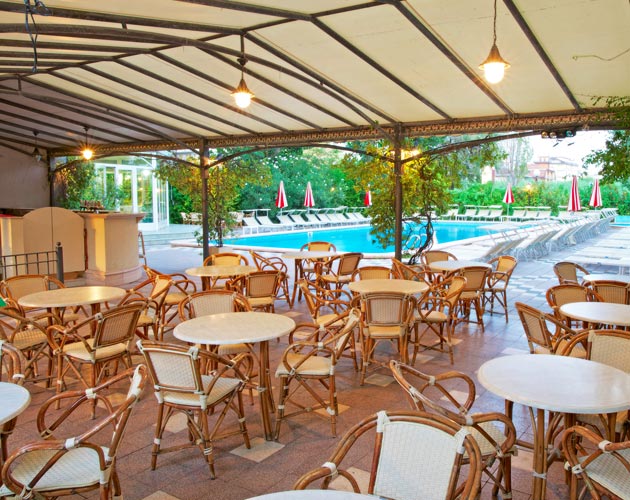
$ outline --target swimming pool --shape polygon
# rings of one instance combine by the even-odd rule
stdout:
[[[333,243],[338,251],[372,253],[385,253],[394,252],[393,245],[384,249],[380,245],[370,233],[370,226],[330,229],[318,229],[306,231],[296,231],[280,233],[267,233],[256,235],[225,239],[223,243],[233,246],[260,247],[284,249],[298,249],[303,245],[311,241],[327,241]],[[486,236],[490,233],[487,222],[480,223],[439,221],[434,223],[437,242],[444,243],[482,236]]]

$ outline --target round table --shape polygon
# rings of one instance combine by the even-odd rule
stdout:
[[[246,265],[213,265],[209,266],[202,266],[186,269],[185,273],[192,276],[202,277],[202,286],[205,291],[213,287],[218,279],[225,278],[231,278],[249,274],[257,270],[257,267]]]
[[[61,309],[74,306],[91,305],[93,314],[99,311],[101,303],[118,300],[124,297],[127,292],[123,288],[108,286],[82,286],[56,289],[28,294],[17,300],[20,306],[32,308]]]
[[[623,326],[630,326],[630,305],[602,302],[573,302],[561,306],[559,310],[564,315],[573,319],[590,323]]]
[[[308,500],[352,500],[369,499],[374,500],[380,498],[373,495],[367,495],[345,491],[329,490],[292,490],[290,491],[286,491],[266,494],[261,496],[252,497],[247,500],[299,500],[303,499]]]
[[[283,258],[294,260],[294,285],[292,295],[292,302],[294,305],[296,295],[299,285],[299,281],[304,278],[302,263],[302,261],[308,259],[318,261],[324,261],[339,254],[340,253],[329,251],[310,251],[306,250],[302,251],[287,252],[282,255]],[[298,301],[300,300],[301,294],[301,289],[298,295]]]
[[[396,292],[408,294],[410,295],[422,293],[430,287],[425,282],[409,280],[395,279],[369,279],[351,282],[348,286],[351,291],[360,294],[378,292]]]
[[[484,388],[508,401],[524,405],[532,408],[532,423],[534,431],[534,457],[533,498],[537,500],[545,498],[548,445],[553,443],[546,443],[545,411],[564,413],[573,416],[577,414],[609,414],[609,432],[614,433],[616,412],[630,408],[630,375],[610,366],[583,359],[553,355],[535,355],[527,354],[501,357],[485,362],[478,371],[478,380]]]
[[[429,264],[429,268],[433,271],[442,272],[449,272],[456,271],[462,268],[467,267],[475,267],[479,266],[489,268],[493,267],[491,265],[484,262],[479,261],[463,260],[446,260],[442,261],[437,261]]]
[[[295,328],[295,322],[289,317],[277,314],[258,312],[235,312],[202,316],[179,323],[174,329],[174,335],[177,339],[195,344],[214,345],[220,345],[242,343],[259,343],[259,382],[258,390],[260,395],[261,415],[266,440],[273,440],[270,415],[273,405],[269,365],[269,356],[268,341],[287,335]]]
[[[584,282],[595,281],[615,281],[630,284],[630,275],[610,274],[588,274],[583,277]]]
[[[0,404],[0,425],[16,417],[24,411],[29,404],[31,399],[31,396],[28,390],[21,386],[12,383],[0,382],[0,400],[3,404]]]

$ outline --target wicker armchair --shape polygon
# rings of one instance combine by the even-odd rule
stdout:
[[[568,344],[578,333],[551,315],[526,304],[517,301],[515,305],[524,330],[526,335],[529,348],[531,354],[551,354],[562,353]],[[586,358],[586,342],[574,345],[571,356],[582,358]],[[548,323],[556,326],[554,333],[548,327]]]
[[[496,498],[500,490],[502,498],[511,498],[511,458],[516,452],[516,431],[511,419],[502,413],[470,413],[476,397],[476,389],[473,380],[463,373],[454,371],[433,375],[427,375],[409,366],[391,360],[390,367],[394,378],[403,389],[412,409],[441,415],[470,430],[479,447],[483,461],[483,471],[493,483],[492,497]],[[496,460],[500,462],[496,473],[490,469]]]
[[[265,257],[258,253],[250,249],[250,254],[256,266],[259,271],[266,271],[273,270],[282,273],[281,289],[281,293],[277,298],[286,300],[291,309],[293,305],[289,285],[289,277],[288,268],[284,261],[279,257],[271,256],[273,257]]]
[[[584,275],[588,274],[588,271],[583,267],[575,263],[567,261],[563,261],[555,264],[553,270],[560,283],[558,284],[582,284]]]
[[[28,316],[32,319],[41,319],[40,324],[44,325],[44,321],[51,325],[53,319],[44,315],[41,310],[30,308],[25,308],[19,305],[19,299],[29,294],[61,288],[65,288],[64,284],[56,278],[46,275],[38,275],[20,275],[7,278],[0,282],[0,297],[4,298],[8,305],[18,310],[19,314],[23,316]],[[56,322],[64,324],[75,323],[81,318],[87,316],[87,313],[83,307],[77,306],[69,310],[63,309],[54,312],[58,317],[53,318]]]
[[[570,500],[576,500],[584,496],[584,490],[588,491],[591,499],[599,500],[604,497],[616,500],[630,499],[630,441],[618,442],[611,442],[603,438],[589,429],[582,426],[574,426],[564,431],[562,438],[562,447],[567,463],[567,468],[571,471],[570,490]],[[584,483],[579,491],[579,479]]]
[[[18,309],[7,307],[0,307],[0,341],[6,341],[19,350],[24,356],[24,363],[22,371],[26,379],[33,381],[45,380],[48,387],[52,377],[53,353],[49,346],[45,323],[49,318],[53,324],[56,318],[53,314],[45,314],[37,321],[28,316],[23,316]],[[45,375],[40,375],[39,361],[46,360],[47,369]]]
[[[148,279],[129,290],[119,303],[119,305],[123,305],[137,303],[143,304],[142,311],[136,326],[136,333],[140,338],[149,339],[152,335],[154,339],[162,340],[165,328],[165,319],[164,317],[166,309],[165,302],[173,284],[172,279],[167,275],[160,275],[158,274]],[[180,299],[178,303],[182,303]]]
[[[96,386],[108,375],[116,371],[120,360],[129,368],[132,364],[130,351],[139,318],[141,314],[144,304],[140,302],[115,307],[94,315],[72,326],[52,325],[47,330],[49,344],[56,357],[57,363],[57,392],[61,392],[65,385],[65,376],[70,371],[88,388]],[[83,365],[88,367],[87,377],[82,369]],[[86,333],[92,333],[92,337],[86,337]]]
[[[278,440],[282,422],[288,418],[323,408],[330,417],[332,435],[336,438],[336,422],[338,411],[335,371],[337,363],[348,346],[359,320],[359,310],[353,309],[340,315],[335,323],[343,324],[342,328],[323,328],[316,324],[300,324],[289,336],[289,346],[283,353],[275,375],[281,379],[276,418],[275,439]],[[328,391],[327,401],[310,385],[310,381],[319,381]],[[302,394],[309,394],[315,401],[314,405],[304,406],[299,399]],[[288,403],[297,409],[287,414]],[[296,334],[300,340],[295,341]]]
[[[393,292],[376,292],[361,295],[359,303],[361,312],[360,331],[361,357],[361,371],[360,384],[364,385],[367,369],[370,364],[385,366],[387,362],[378,362],[375,357],[375,351],[378,344],[384,341],[396,343],[398,352],[402,361],[406,363],[408,356],[407,348],[409,331],[413,323],[413,313],[417,300],[412,296],[406,294]]]
[[[574,336],[563,348],[558,354],[569,356],[574,355],[575,349],[581,350],[582,346],[586,343],[586,359],[608,365],[630,374],[630,332],[622,330],[606,329],[593,329]],[[627,439],[630,413],[627,409],[614,414],[614,422],[611,415],[578,414],[576,418],[579,424],[591,427],[597,432],[612,440]],[[613,423],[615,436],[605,435],[612,430]],[[600,429],[604,429],[603,433]]]
[[[230,360],[207,351],[202,351],[195,347],[191,347],[140,340],[137,345],[147,364],[158,403],[158,414],[154,440],[152,448],[151,469],[155,471],[158,455],[188,447],[198,446],[208,465],[211,477],[215,479],[214,454],[214,442],[223,437],[236,434],[242,435],[246,447],[251,448],[243,410],[242,391],[250,375],[249,371],[243,371],[243,366],[252,367],[251,361],[244,363],[250,355],[243,353]],[[186,416],[189,433],[189,443],[168,448],[161,448],[164,430],[169,420],[178,411]],[[238,420],[238,430],[219,436],[218,432],[229,410],[233,410]],[[214,425],[211,430],[208,422],[209,414],[213,414],[222,404],[223,408],[216,418]],[[215,367],[207,374],[202,374],[202,367]]]
[[[461,293],[466,285],[466,278],[459,276],[454,276],[433,285],[418,301],[414,325],[414,337],[413,342],[414,348],[412,360],[414,366],[419,349],[426,350],[430,349],[442,352],[448,352],[451,364],[454,364],[452,341],[454,327],[457,322],[457,307]],[[437,338],[437,343],[433,342],[426,344],[421,342],[425,334],[434,334]],[[421,324],[425,326],[423,331],[418,330]]]
[[[470,266],[459,269],[457,273],[460,276],[466,278],[466,283],[460,295],[458,303],[459,313],[458,321],[462,321],[470,323],[478,323],[483,331],[485,331],[485,326],[483,318],[484,310],[483,303],[484,291],[491,272],[489,268],[482,266]],[[471,321],[470,314],[472,307],[474,307],[476,316],[476,322]]]
[[[23,368],[26,361],[20,350],[4,340],[0,340],[0,381],[5,381],[21,385],[24,383],[24,372]],[[17,417],[0,424],[0,469],[8,456],[8,452],[7,441],[14,429],[17,421]]]
[[[597,293],[584,286],[570,283],[564,283],[566,284],[556,285],[549,288],[546,293],[546,298],[549,305],[552,309],[555,317],[560,321],[565,323],[572,328],[572,320],[561,313],[560,308],[562,305],[575,302],[602,301]]]
[[[280,271],[271,270],[269,271],[258,271],[231,280],[226,283],[226,289],[238,292],[247,298],[250,305],[253,310],[261,310],[265,312],[275,312],[275,302],[278,296],[284,276]]]
[[[392,269],[384,266],[367,266],[356,269],[352,274],[351,281],[367,280],[374,279],[391,279],[394,277],[393,274]]]
[[[344,290],[330,289],[320,287],[315,283],[302,280],[299,284],[301,290],[305,298],[305,302],[312,319],[314,323],[321,325],[329,323],[333,319],[350,308],[353,299],[350,293]]]
[[[478,445],[469,433],[452,421],[443,417],[422,412],[391,412],[381,411],[357,424],[346,433],[326,463],[301,477],[293,487],[297,490],[303,490],[313,483],[320,489],[328,489],[334,479],[348,484],[357,494],[361,491],[351,472],[342,466],[342,462],[359,440],[373,437],[374,441],[369,483],[366,493],[380,497],[401,500],[475,499],[479,493],[482,461]],[[466,477],[462,477],[461,471],[465,455],[469,463]]]
[[[228,266],[249,265],[249,261],[246,256],[233,252],[224,252],[210,255],[203,261],[203,266],[209,266],[213,265],[218,266]],[[220,288],[225,286],[228,280],[217,277],[202,277],[203,289]]]
[[[21,447],[9,456],[2,470],[2,483],[19,498],[26,493],[30,498],[53,497],[81,494],[96,490],[100,492],[100,498],[123,498],[116,468],[116,458],[128,423],[146,380],[146,366],[140,365],[88,391],[81,390],[62,393],[51,398],[38,410],[37,427],[44,439]],[[81,418],[81,411],[86,406],[92,406],[98,401],[99,412],[104,406],[107,414],[95,422],[84,432],[77,435],[75,415]],[[124,401],[114,409],[106,394],[114,384],[123,383],[132,378]],[[62,412],[48,412],[55,406],[67,401]],[[108,440],[107,446],[99,445],[104,440]],[[56,437],[63,431],[63,436]]]
[[[176,318],[178,313],[177,308],[180,302],[189,295],[197,291],[195,283],[189,279],[184,274],[178,273],[171,273],[167,274],[159,272],[144,265],[149,280],[155,280],[159,277],[163,280],[168,278],[171,282],[163,301],[159,312],[161,317],[160,334],[159,339],[162,338],[164,330],[168,328],[172,328],[175,326],[171,322]],[[146,281],[142,284],[138,285],[135,289],[140,289]]]
[[[334,257],[325,262],[318,268],[317,281],[323,288],[338,289],[351,282],[354,271],[357,269],[364,254],[355,252],[342,254]]]
[[[508,321],[507,288],[512,274],[516,267],[518,262],[516,258],[506,255],[495,258],[487,262],[493,266],[493,270],[487,278],[483,291],[484,308],[489,302],[490,306],[489,313],[494,315],[494,307],[495,301],[501,306],[502,312],[505,316],[506,322]]]

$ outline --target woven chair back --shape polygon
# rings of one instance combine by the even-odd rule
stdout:
[[[547,290],[546,297],[549,304],[552,307],[558,308],[565,304],[576,302],[597,301],[597,296],[590,290],[586,287],[576,284],[571,284],[567,283],[551,287]]]
[[[481,291],[485,286],[487,277],[491,271],[489,268],[482,266],[472,266],[466,267],[460,269],[458,274],[461,276],[466,278],[466,284],[463,291],[467,292],[474,291]]]
[[[449,305],[450,308],[454,308],[458,301],[461,294],[465,290],[467,283],[467,278],[463,276],[453,276],[453,277],[445,280],[434,287],[439,291],[439,293]]]
[[[203,265],[224,265],[228,266],[237,265],[249,265],[248,259],[244,256],[240,254],[236,253],[224,252],[226,253],[219,253],[212,255],[205,259]]]
[[[429,250],[422,253],[421,256],[422,262],[426,265],[428,265],[435,262],[453,260],[457,260],[456,256],[449,252],[440,250]]]
[[[630,374],[630,332],[619,330],[591,330],[588,335],[588,342],[587,355],[588,359],[602,363],[619,369]]]
[[[139,302],[112,308],[104,312],[95,314],[90,320],[91,323],[95,323],[94,340],[92,345],[94,350],[111,345],[130,342],[133,338],[140,315],[145,304]]]
[[[361,296],[361,301],[364,317],[364,321],[367,326],[399,326],[403,327],[409,324],[411,320],[415,303],[415,299],[411,296],[406,294],[394,292],[380,293],[369,293]]]
[[[627,283],[610,280],[600,280],[596,281],[588,282],[587,286],[588,286],[602,298],[603,302],[622,304],[630,304],[630,287]]]
[[[8,278],[3,282],[2,291],[10,298],[17,300],[27,295],[48,290],[52,288],[64,288],[63,284],[56,279],[43,275],[22,275]]]
[[[240,294],[234,291],[219,289],[215,290],[210,290],[196,293],[185,298],[180,305],[180,316],[184,320],[207,315],[251,310],[248,300]]]
[[[301,247],[301,251],[307,250],[310,251],[324,251],[331,252],[329,251],[336,252],[336,246],[332,243],[321,241],[314,241],[306,244]]]
[[[498,256],[497,261],[496,271],[506,273],[511,273],[517,265],[517,259],[511,256]]]
[[[280,274],[276,271],[259,271],[248,275],[245,280],[246,286],[245,294],[247,297],[254,298],[275,296],[277,294],[280,282]]]
[[[531,306],[517,301],[515,305],[520,318],[530,346],[530,351],[534,352],[534,344],[545,348],[551,350],[553,349],[551,335],[547,327],[545,320],[545,314],[541,311]]]
[[[354,271],[353,276],[353,280],[360,280],[383,279],[392,279],[392,269],[382,266],[366,266],[358,269]]]
[[[586,274],[586,270],[582,267],[575,263],[566,261],[562,261],[555,264],[553,269],[561,284],[566,282],[567,283],[579,283],[580,281],[578,277],[578,271],[582,273]]]
[[[337,272],[337,276],[345,276],[350,275],[357,269],[361,259],[364,256],[360,253],[347,253],[349,254],[344,254],[339,258]]]
[[[139,347],[147,364],[156,392],[167,391],[202,395],[204,392],[199,355],[199,349],[195,347],[178,346],[169,344],[160,345],[154,344],[148,345],[139,341]]]

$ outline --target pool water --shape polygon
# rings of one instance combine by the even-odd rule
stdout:
[[[225,239],[224,244],[254,247],[263,247],[283,249],[298,249],[308,242],[315,241],[326,241],[334,244],[338,251],[372,253],[383,253],[394,252],[393,245],[384,249],[370,233],[370,226],[330,229],[320,229],[304,231],[295,231],[284,233],[264,233],[260,235],[256,235]],[[482,236],[486,236],[490,233],[487,222],[478,224],[466,222],[451,222],[443,221],[434,223],[436,239],[438,243],[444,243]]]

